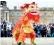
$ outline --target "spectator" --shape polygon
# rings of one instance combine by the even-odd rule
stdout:
[[[4,33],[4,37],[7,37],[7,33],[6,28],[7,25],[5,19],[3,22],[3,27]]]
[[[7,36],[10,37],[11,33],[10,29],[9,28],[8,26],[7,32]]]
[[[43,30],[41,30],[41,35],[42,37],[46,37],[47,35],[47,30],[46,26],[43,26]]]
[[[1,29],[3,29],[3,23],[1,23]]]
[[[40,37],[41,25],[37,25],[35,29],[36,29],[36,33],[38,37]]]
[[[6,32],[6,27],[7,25],[4,19],[3,24],[3,28]]]
[[[52,26],[50,29],[51,33],[51,37],[54,37],[54,28]]]
[[[48,25],[47,28],[47,37],[50,37],[50,25]]]
[[[4,32],[2,28],[1,31],[1,37],[4,37]]]

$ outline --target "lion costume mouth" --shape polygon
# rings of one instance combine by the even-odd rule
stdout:
[[[30,12],[33,13],[38,13],[36,12]]]
[[[30,11],[30,13],[38,13],[35,11]]]

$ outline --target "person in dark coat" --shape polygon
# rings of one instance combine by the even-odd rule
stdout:
[[[7,37],[7,33],[6,28],[7,24],[5,20],[3,22],[3,27],[4,33],[4,37]]]
[[[41,31],[41,35],[42,37],[46,37],[47,35],[47,29],[45,25]]]

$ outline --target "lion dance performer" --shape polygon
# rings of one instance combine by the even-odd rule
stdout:
[[[30,38],[31,39],[31,43],[34,45],[36,45],[34,41],[36,37],[36,36],[33,25],[32,24],[33,22],[37,24],[41,23],[40,22],[40,20],[39,9],[37,5],[36,3],[35,5],[35,2],[30,3],[32,4],[24,4],[23,6],[19,7],[26,12],[24,14],[15,25],[12,31],[13,35],[15,39],[18,44],[18,45],[22,45],[21,44],[23,41],[23,45],[25,45],[25,42],[24,42],[26,38]]]

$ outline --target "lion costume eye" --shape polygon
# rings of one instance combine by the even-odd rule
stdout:
[[[31,6],[31,8],[34,8],[34,6]]]

